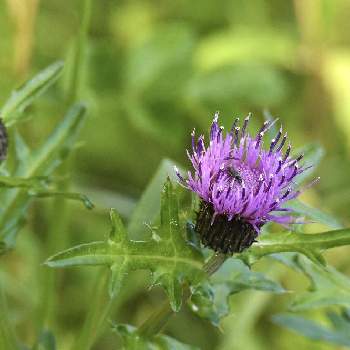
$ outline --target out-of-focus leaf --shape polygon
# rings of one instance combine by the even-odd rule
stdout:
[[[191,346],[180,342],[168,336],[164,335],[159,335],[155,336],[150,339],[146,339],[141,337],[138,333],[136,328],[130,325],[120,324],[114,327],[114,331],[116,331],[121,337],[123,341],[124,348],[128,350],[199,350],[197,347]]]
[[[110,294],[112,298],[118,292],[124,283],[126,275],[131,271],[139,269],[149,269],[152,273],[152,285],[160,284],[168,294],[173,310],[177,311],[181,308],[183,290],[182,286],[184,282],[191,284],[197,283],[206,276],[202,269],[202,255],[185,241],[183,230],[179,223],[178,210],[178,201],[175,189],[168,178],[162,191],[161,210],[161,221],[160,226],[155,232],[151,239],[146,241],[136,241],[130,240],[120,218],[115,211],[111,211],[112,230],[108,240],[80,245],[59,253],[49,258],[45,264],[51,267],[59,267],[93,265],[106,265],[111,269]]]
[[[295,56],[296,47],[296,43],[291,36],[289,32],[284,32],[280,30],[271,32],[266,30],[256,31],[252,31],[246,28],[237,28],[233,31],[226,31],[207,36],[205,38],[198,47],[195,56],[195,63],[200,68],[204,70],[211,70],[227,64],[237,64],[248,61],[254,61],[277,64],[282,66],[291,68],[295,62],[290,58]]]
[[[283,76],[279,71],[269,66],[244,64],[237,66],[228,66],[196,76],[189,82],[186,93],[186,98],[192,101],[197,101],[200,103],[204,103],[212,108],[219,106],[221,111],[226,109],[223,107],[231,106],[233,100],[237,100],[250,105],[254,105],[263,107],[267,105],[275,105],[281,102],[286,96],[287,90],[287,86]]]
[[[136,206],[131,216],[128,226],[128,230],[131,238],[137,240],[150,238],[152,233],[150,229],[145,225],[153,223],[159,212],[160,208],[159,194],[163,186],[165,180],[167,176],[176,181],[174,169],[175,162],[169,159],[163,159],[160,164],[156,172],[147,186]]]
[[[0,289],[0,349],[13,350],[20,350],[20,347],[16,339],[16,337],[11,326],[10,325],[8,317],[8,311],[6,305],[5,300],[2,289]]]
[[[20,115],[25,109],[28,106],[39,96],[44,92],[58,79],[62,72],[64,66],[63,62],[59,61],[54,63],[39,73],[16,90],[12,94],[1,110],[0,114],[6,125],[12,124],[16,122],[20,116]]]
[[[328,342],[334,344],[350,347],[350,324],[348,318],[347,320],[343,319],[344,324],[346,321],[347,332],[341,332],[336,329],[327,328],[316,323],[303,317],[295,315],[289,314],[282,314],[273,316],[273,321],[279,325],[304,336],[315,340]]]
[[[338,220],[329,214],[326,213],[316,208],[314,208],[304,203],[297,199],[288,202],[288,207],[294,210],[298,213],[304,215],[308,218],[316,222],[321,223],[333,229],[340,229],[344,227]]]
[[[282,293],[286,291],[280,284],[269,279],[262,273],[258,272],[254,272],[249,269],[243,262],[237,259],[230,259],[225,263],[223,267],[216,272],[211,279],[213,283],[224,283],[228,285],[230,289],[231,293],[237,293],[241,291],[249,289],[253,289],[263,291],[268,291],[276,293]]]
[[[298,311],[335,305],[350,307],[350,279],[336,270],[335,268],[329,266],[325,267],[317,265],[302,257],[294,254],[292,255],[279,254],[274,256],[277,260],[298,271],[306,275],[309,279],[311,283],[310,290],[307,292],[297,294],[293,300],[289,308],[293,311]]]
[[[317,144],[309,144],[304,147],[300,148],[295,151],[295,154],[304,154],[304,162],[306,166],[313,166],[295,178],[295,182],[298,184],[302,183],[314,173],[322,159],[324,155],[324,150],[321,145]]]
[[[27,158],[22,160],[12,176],[22,178],[34,178],[40,176],[49,176],[57,166],[58,166],[74,147],[77,136],[85,118],[86,110],[85,106],[81,104],[75,104],[68,112],[64,119],[56,128],[44,144],[38,149],[31,153]],[[11,189],[2,193],[0,206],[2,213],[0,220],[0,238],[5,242],[8,247],[12,247],[24,216],[25,211],[29,203],[30,198],[27,189]],[[20,153],[23,152],[23,143],[17,140],[16,145],[21,148]]]
[[[0,257],[6,250],[6,244],[4,242],[0,241]]]
[[[47,331],[43,331],[40,335],[38,341],[34,347],[33,346],[33,350],[56,350],[56,343],[54,335],[51,332]]]
[[[184,67],[190,66],[191,53],[194,44],[193,40],[193,36],[190,29],[184,25],[173,25],[171,24],[163,27],[161,32],[155,32],[153,36],[145,43],[130,50],[130,55],[126,72],[127,86],[128,91],[138,92],[147,90],[153,82],[158,81],[153,88],[157,88],[158,86],[163,84],[163,91],[159,91],[160,94],[164,94],[178,92],[173,87],[180,84],[189,77],[185,73]],[[163,79],[165,72],[168,79]]]
[[[304,255],[317,264],[321,265],[325,265],[325,261],[321,253],[323,250],[350,244],[350,229],[342,229],[314,234],[307,234],[288,232],[272,233],[268,233],[261,235],[258,242],[254,244],[248,249],[242,253],[236,255],[237,257],[243,260],[246,264],[251,265],[262,257],[268,255],[283,252],[297,252]]]
[[[229,313],[229,296],[242,291],[251,289],[276,293],[284,293],[285,289],[280,284],[269,279],[261,273],[251,271],[242,261],[235,259],[229,259],[224,264],[210,279],[210,284],[203,284],[197,288],[191,298],[190,305],[193,311],[200,316],[209,320],[213,325],[218,326],[221,319]]]
[[[348,135],[350,131],[350,92],[348,88],[350,81],[350,51],[341,49],[342,50],[332,50],[326,55],[321,73],[323,77],[324,84],[330,95],[334,106],[334,117],[339,129],[343,131],[344,135]],[[349,150],[350,146],[350,140],[348,137],[344,137],[344,140]]]

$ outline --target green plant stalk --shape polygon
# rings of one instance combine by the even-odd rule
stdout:
[[[69,83],[67,91],[67,104],[69,105],[73,103],[78,99],[81,85],[82,65],[84,58],[89,27],[91,18],[92,0],[85,0],[83,7],[83,16],[78,37],[76,43],[71,72],[69,79]]]
[[[143,337],[149,338],[159,333],[167,323],[168,321],[175,312],[172,309],[168,301],[166,301],[161,305],[159,309],[152,314],[140,327],[138,331],[139,335]],[[203,269],[209,277],[213,274],[220,268],[227,258],[227,255],[219,253],[212,255],[210,259],[204,264]],[[191,296],[191,292],[189,288],[185,288],[182,300],[184,304]]]
[[[85,321],[81,332],[76,342],[72,345],[72,350],[87,350],[91,348],[103,325],[108,315],[110,310],[113,303],[113,299],[108,296],[106,292],[109,278],[108,272],[99,270],[97,273],[96,281],[92,289],[90,300],[93,302],[89,306],[89,312]]]
[[[11,326],[7,316],[7,308],[6,303],[5,296],[1,288],[0,289],[0,349],[13,350],[19,350],[19,345],[16,338],[15,334]]]
[[[81,83],[81,68],[85,50],[91,16],[91,8],[92,0],[85,0],[83,7],[83,16],[76,44],[74,57],[71,70],[67,92],[66,102],[68,106],[76,102],[79,96],[79,91]],[[49,230],[49,235],[45,255],[53,253],[57,249],[63,249],[66,245],[68,239],[67,232],[68,212],[65,198],[58,197],[54,199],[51,215],[50,213],[51,220],[49,222],[54,223]],[[56,306],[55,290],[57,282],[53,271],[46,268],[42,275],[43,281],[41,313],[39,311],[38,326],[38,333],[46,326],[54,322],[54,318]],[[68,192],[70,185],[70,179],[67,175],[71,167],[72,157],[69,157],[62,165],[59,170],[64,180],[58,183],[57,190],[60,192]]]

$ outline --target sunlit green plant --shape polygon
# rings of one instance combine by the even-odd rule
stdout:
[[[197,225],[202,215],[198,213],[198,202],[195,197],[191,200],[185,190],[174,183],[168,178],[161,191],[160,217],[155,219],[149,208],[149,203],[143,197],[140,204],[134,211],[138,213],[129,224],[129,228],[137,227],[133,221],[141,220],[140,214],[144,210],[148,216],[141,219],[152,219],[151,226],[146,226],[137,233],[137,240],[131,238],[136,232],[127,230],[115,210],[111,210],[111,232],[105,240],[79,245],[52,256],[45,263],[50,267],[89,266],[106,266],[110,270],[109,287],[109,295],[112,300],[116,298],[124,286],[126,276],[138,269],[149,270],[151,274],[151,286],[160,285],[166,291],[169,300],[165,301],[156,312],[137,328],[127,325],[115,325],[114,329],[121,335],[126,349],[145,349],[152,348],[169,349],[187,347],[159,334],[172,314],[179,311],[183,303],[188,303],[194,313],[218,326],[221,320],[229,311],[228,300],[230,295],[249,289],[278,293],[288,292],[278,282],[270,279],[262,273],[253,272],[250,268],[263,257],[271,257],[291,267],[293,259],[299,263],[297,271],[307,274],[315,285],[311,292],[294,296],[290,309],[294,311],[317,307],[333,305],[348,306],[348,280],[343,276],[339,281],[343,287],[338,287],[334,280],[336,275],[330,271],[323,256],[325,250],[350,243],[349,229],[341,229],[311,234],[293,231],[292,227],[277,232],[271,231],[271,224],[267,226],[252,246],[227,252],[221,244],[211,248],[220,247],[219,252],[211,253],[201,247],[198,241]],[[282,194],[282,199],[292,194],[289,200],[294,208],[295,213],[337,228],[340,224],[315,209],[309,208],[298,201],[292,191],[283,187],[287,194]],[[285,167],[289,167],[286,179],[292,180],[299,169],[292,157],[289,161],[288,154],[285,158]],[[236,181],[243,189],[245,177],[243,172],[237,181],[237,171],[234,178],[229,174],[224,174],[223,181]],[[94,340],[86,335],[85,339],[77,343],[76,349],[90,348]],[[287,325],[296,320],[280,316],[275,318],[275,322]],[[326,278],[325,283],[332,287],[331,291],[318,282],[315,273]],[[223,151],[216,156],[214,152],[210,155],[231,161]],[[265,183],[265,194],[271,187],[271,180]],[[276,157],[277,174],[281,166],[280,158]],[[310,160],[316,152],[310,152],[306,157],[306,162]],[[176,168],[181,183],[186,187],[186,183]],[[157,188],[147,191],[148,196],[153,195]],[[211,138],[217,140],[217,135],[212,130]],[[212,174],[212,181],[217,181],[217,177]],[[213,234],[221,235],[220,231],[215,230]],[[111,304],[107,304],[107,312],[102,316],[105,317]],[[214,126],[215,132],[220,133],[219,128]],[[225,168],[219,164],[218,172]],[[261,141],[257,138],[253,142],[257,143]],[[192,224],[193,220],[197,220],[197,224]],[[342,295],[345,288],[347,295]],[[91,312],[96,316],[96,309]],[[337,337],[335,343],[341,341]]]
[[[349,333],[350,279],[327,264],[324,254],[329,249],[350,244],[349,231],[336,219],[295,199],[288,204],[300,216],[328,227],[327,231],[307,235],[299,225],[294,232],[266,225],[258,241],[248,249],[230,256],[215,254],[201,247],[195,227],[198,199],[177,185],[172,168],[175,162],[167,159],[163,161],[132,212],[124,221],[113,208],[110,212],[111,226],[109,234],[97,233],[102,237],[96,242],[87,242],[62,251],[61,235],[67,235],[64,217],[72,218],[64,209],[66,199],[78,199],[91,209],[92,204],[86,196],[68,191],[65,176],[70,168],[63,162],[75,148],[77,136],[85,118],[86,106],[76,102],[79,92],[86,33],[89,21],[91,1],[86,0],[82,24],[77,43],[74,47],[65,101],[69,111],[45,142],[36,150],[29,149],[15,128],[27,115],[27,108],[61,76],[63,62],[55,63],[15,91],[1,109],[0,115],[9,132],[10,148],[7,160],[1,164],[0,183],[2,189],[0,196],[0,256],[9,256],[16,247],[16,239],[28,216],[29,203],[35,198],[54,197],[55,202],[50,218],[50,249],[41,253],[47,257],[54,251],[59,252],[45,261],[43,279],[48,287],[41,281],[41,310],[36,310],[40,321],[37,327],[37,339],[28,347],[24,346],[14,330],[14,318],[3,287],[0,285],[0,349],[56,350],[61,338],[44,318],[52,311],[49,300],[60,292],[52,281],[57,272],[46,267],[100,266],[94,292],[85,312],[87,316],[84,324],[74,336],[72,350],[91,349],[105,328],[121,337],[126,349],[195,349],[192,345],[187,345],[165,334],[164,327],[171,316],[187,305],[197,316],[210,322],[215,327],[220,327],[222,320],[231,312],[230,296],[247,290],[254,290],[284,295],[291,301],[285,313],[274,315],[273,322],[310,338],[344,346],[350,346]],[[166,145],[169,141],[179,146],[181,139],[169,136],[185,125],[174,117],[170,128],[165,128],[163,122],[153,117],[144,92],[159,97],[159,101],[188,106],[195,115],[201,113],[194,107],[200,99],[207,99],[216,106],[219,99],[231,105],[232,95],[245,97],[254,85],[253,101],[270,104],[284,97],[285,93],[279,73],[267,65],[260,67],[241,66],[215,71],[206,68],[221,64],[222,56],[216,54],[226,48],[226,41],[207,39],[200,45],[197,60],[204,73],[187,82],[187,77],[178,66],[182,61],[191,62],[189,52],[192,48],[192,37],[185,28],[175,28],[159,33],[164,42],[175,38],[176,49],[184,55],[173,55],[174,48],[170,44],[165,56],[158,37],[150,43],[156,50],[149,50],[150,44],[131,52],[124,90],[116,101],[114,93],[110,99],[115,105],[119,102],[134,128]],[[151,276],[150,286],[160,285],[168,296],[159,301],[159,308],[143,322],[131,325],[114,323],[110,313],[115,304],[122,303],[124,293],[131,292],[126,280],[138,269],[147,270]],[[272,51],[271,46],[279,43],[280,37],[269,36],[260,30],[252,36],[232,32],[223,33],[230,43],[236,38],[243,49],[236,50],[244,62],[244,47],[255,47],[248,38],[261,45],[259,52],[263,61]],[[280,283],[279,278],[271,275],[268,266],[282,264],[310,280],[310,290],[293,293]],[[306,163],[317,165],[324,151],[317,145],[309,145],[303,149]],[[334,309],[326,312],[329,327],[298,314],[310,310],[322,310],[326,307]],[[283,51],[280,57],[272,57],[281,65],[291,67],[294,55]],[[266,263],[265,270],[257,272],[254,265],[261,261]],[[170,91],[177,92],[169,98],[162,82],[171,85]],[[221,83],[229,80],[240,82],[220,89]],[[57,177],[52,175],[62,163],[66,167]],[[299,176],[299,182],[306,180],[310,173]],[[294,47],[294,34],[286,44]],[[82,271],[91,277],[92,269]],[[69,243],[63,240],[64,248],[69,248]],[[28,249],[27,256],[36,254]],[[153,61],[155,51],[159,57]],[[169,78],[170,73],[179,80]],[[248,80],[253,84],[242,84]]]
[[[173,313],[177,313],[186,302],[199,317],[210,321],[216,328],[229,312],[229,296],[250,289],[274,293],[284,293],[288,292],[279,282],[251,269],[256,262],[265,257],[275,260],[307,276],[311,280],[312,289],[306,293],[298,293],[292,296],[289,311],[294,312],[328,306],[340,306],[345,310],[350,307],[350,281],[346,277],[327,265],[322,252],[332,248],[350,244],[349,229],[345,229],[333,218],[294,199],[290,203],[296,213],[314,221],[326,225],[335,230],[311,234],[283,230],[276,233],[269,225],[250,248],[234,252],[233,256],[209,251],[201,247],[194,224],[198,203],[196,196],[190,194],[167,175],[174,177],[173,162],[165,160],[141,198],[126,227],[116,210],[110,210],[111,228],[106,238],[96,242],[82,244],[55,254],[44,263],[49,267],[90,266],[105,266],[110,271],[108,289],[103,281],[107,277],[103,272],[96,286],[98,291],[81,334],[74,345],[74,349],[91,349],[105,323],[113,304],[118,298],[125,285],[125,278],[132,272],[139,269],[151,271],[151,286],[158,285],[164,288],[168,298],[160,303],[160,308],[140,325],[113,324],[110,329],[120,334],[126,349],[186,349],[191,347],[160,333]],[[79,103],[73,106],[42,147],[33,151],[29,149],[17,131],[12,132],[13,126],[20,121],[26,108],[59,77],[63,64],[59,62],[52,65],[14,92],[2,109],[3,120],[8,130],[13,147],[1,167],[2,173],[0,180],[2,186],[1,253],[5,254],[15,247],[17,234],[24,223],[29,202],[32,198],[49,196],[80,200],[89,208],[94,207],[88,198],[78,193],[58,191],[50,175],[75,147],[76,139],[85,115],[85,107]],[[274,317],[273,321],[310,337],[348,346],[349,341],[345,333],[337,328],[333,331],[291,314],[281,314]],[[20,349],[20,343],[12,329],[3,292],[1,292],[0,349]],[[55,349],[55,340],[52,333],[43,330],[34,349]],[[317,163],[320,152],[316,147],[305,148],[306,162]],[[332,313],[328,315],[336,328],[341,319],[344,329],[348,328],[347,317]],[[108,290],[109,301],[103,302]]]

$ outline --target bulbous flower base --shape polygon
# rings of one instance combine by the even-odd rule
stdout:
[[[245,249],[250,247],[256,239],[258,235],[256,231],[250,223],[245,222],[239,218],[233,218],[230,222],[225,215],[217,214],[213,220],[214,212],[213,205],[202,200],[197,216],[195,230],[199,234],[203,245],[212,249],[216,252],[227,254],[242,252]]]

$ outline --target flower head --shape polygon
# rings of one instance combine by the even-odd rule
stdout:
[[[227,252],[241,251],[252,244],[258,235],[262,226],[266,223],[271,221],[282,224],[289,224],[294,222],[294,218],[291,214],[291,210],[284,207],[286,202],[297,197],[303,191],[296,188],[295,179],[308,168],[299,165],[304,155],[291,156],[291,145],[287,144],[287,133],[283,134],[281,127],[266,149],[263,148],[263,139],[265,134],[276,121],[265,121],[255,137],[246,132],[250,116],[245,118],[241,128],[237,117],[230,131],[224,135],[223,127],[218,125],[218,113],[216,113],[211,126],[209,143],[206,147],[203,134],[196,140],[194,130],[192,134],[192,152],[187,152],[194,169],[193,173],[188,171],[188,178],[184,179],[176,168],[177,175],[181,184],[185,187],[198,194],[202,201],[197,218],[196,229],[201,236],[203,243],[216,251]]]

